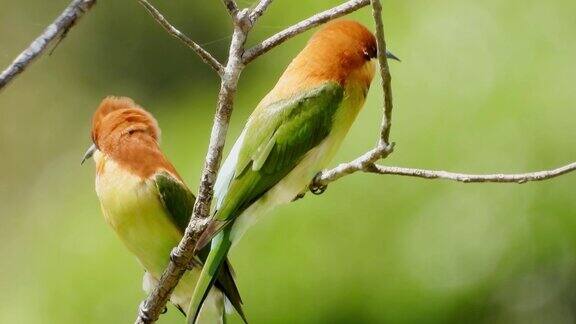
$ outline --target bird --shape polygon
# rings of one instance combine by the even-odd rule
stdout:
[[[196,285],[188,313],[190,324],[197,315],[212,286],[229,250],[260,217],[279,205],[290,202],[304,194],[316,174],[326,167],[337,151],[363,105],[375,72],[373,59],[377,57],[377,43],[373,34],[360,23],[350,20],[336,20],[326,24],[312,36],[302,51],[293,59],[270,92],[261,100],[250,116],[220,170],[214,186],[214,205],[209,223],[196,243],[196,251],[203,250],[211,241],[211,249]],[[387,58],[399,60],[396,56],[388,52]]]
[[[155,287],[163,271],[169,263],[171,250],[179,243],[192,214],[195,197],[186,185],[174,167],[159,148],[160,129],[156,120],[152,115],[128,97],[110,97],[104,98],[92,117],[91,138],[93,143],[85,153],[82,163],[93,156],[96,168],[95,189],[100,202],[102,212],[106,221],[124,244],[144,268],[143,288],[148,294]],[[226,298],[245,321],[240,295],[230,265],[226,260],[217,275],[215,289],[211,289],[209,301],[202,309],[202,313],[196,323],[217,323],[224,322]],[[195,256],[192,269],[186,273],[171,295],[170,300],[179,310],[185,314],[203,263],[208,253],[208,247]]]

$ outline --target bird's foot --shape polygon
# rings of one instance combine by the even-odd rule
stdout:
[[[312,183],[309,185],[309,189],[313,194],[318,195],[319,195],[325,192],[327,188],[327,185],[318,184],[317,178],[321,175],[321,172],[318,172],[313,179]]]
[[[300,199],[304,198],[305,194],[305,192],[301,192],[303,193],[299,193],[296,197],[293,198],[292,202],[293,202]]]

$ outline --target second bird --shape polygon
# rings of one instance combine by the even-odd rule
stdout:
[[[197,243],[196,250],[200,251],[212,240],[211,249],[196,285],[188,313],[189,323],[193,323],[217,276],[230,248],[261,215],[281,204],[289,202],[306,191],[314,176],[326,167],[337,151],[363,105],[375,72],[373,60],[377,55],[377,44],[374,35],[359,23],[347,20],[338,20],[327,24],[312,37],[306,46],[289,65],[273,89],[263,98],[249,118],[242,132],[220,170],[215,186],[215,204],[211,221]],[[388,57],[396,59],[392,54],[387,53]]]
[[[171,249],[178,244],[190,219],[195,199],[174,168],[159,148],[160,130],[152,115],[137,105],[129,98],[108,97],[104,99],[94,114],[91,135],[93,144],[85,154],[83,161],[94,156],[96,168],[96,190],[105,219],[128,249],[134,254],[146,271],[143,284],[148,294],[158,281],[163,271],[168,265]],[[241,302],[230,267],[226,261],[224,266],[220,269],[215,289],[211,289],[210,302],[204,305],[197,323],[224,323],[224,297],[227,297],[242,317]],[[175,289],[170,299],[181,311],[187,310],[200,269],[208,253],[208,247],[196,256],[193,269],[186,273]]]

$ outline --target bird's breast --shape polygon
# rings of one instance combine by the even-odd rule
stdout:
[[[107,222],[130,251],[136,256],[146,269],[156,276],[160,275],[168,260],[167,256],[171,250],[180,241],[181,234],[167,214],[160,200],[157,189],[153,180],[141,178],[124,169],[111,159],[99,156],[96,161],[101,170],[96,175],[96,191],[100,201],[104,217]]]

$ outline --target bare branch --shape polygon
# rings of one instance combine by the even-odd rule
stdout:
[[[42,33],[42,34],[33,41],[0,75],[0,91],[38,57],[60,36],[65,35],[77,22],[96,2],[96,0],[74,0],[66,8]]]
[[[576,162],[575,162],[550,170],[539,171],[527,173],[513,174],[467,174],[457,173],[439,170],[431,170],[408,168],[392,166],[371,165],[361,170],[368,173],[374,173],[386,175],[395,175],[415,177],[427,179],[441,179],[450,180],[467,183],[491,182],[496,183],[516,183],[520,184],[533,181],[541,181],[553,178],[572,172],[576,170]]]
[[[373,17],[376,29],[376,37],[378,50],[379,70],[382,79],[383,99],[383,115],[380,130],[380,137],[375,148],[367,152],[354,160],[347,163],[343,163],[332,169],[323,171],[315,176],[310,186],[310,191],[320,193],[324,191],[324,187],[330,182],[334,181],[346,175],[365,170],[379,160],[385,158],[392,153],[394,144],[389,144],[389,138],[393,105],[391,82],[391,77],[387,60],[387,53],[384,30],[381,15],[382,7],[379,0],[371,0]]]
[[[235,25],[229,52],[229,58],[221,79],[221,85],[209,145],[201,178],[201,182],[191,220],[187,227],[183,237],[178,246],[172,251],[170,263],[153,291],[141,305],[136,323],[141,324],[155,322],[164,308],[172,292],[193,259],[195,243],[205,227],[213,195],[213,188],[222,157],[222,153],[226,137],[239,77],[244,67],[241,59],[246,39],[251,26],[247,10],[243,10],[238,13],[238,21]]]
[[[314,191],[318,188],[325,186],[329,183],[335,181],[344,176],[354,173],[358,171],[362,171],[366,169],[384,156],[389,155],[393,150],[393,144],[388,146],[380,146],[369,151],[349,162],[341,164],[332,169],[323,171],[315,176],[311,185],[311,190]]]
[[[236,16],[238,12],[238,7],[235,1],[233,0],[222,0],[226,8],[233,19],[235,22],[237,17]]]
[[[271,4],[273,0],[261,0],[251,12],[249,17],[252,24],[254,24],[262,14],[266,11],[267,7]]]
[[[249,63],[257,57],[267,52],[278,45],[295,36],[321,24],[339,17],[343,16],[370,4],[370,0],[352,0],[333,8],[317,14],[286,29],[270,37],[259,44],[252,47],[245,52],[243,56],[244,65],[245,64]]]
[[[378,53],[378,58],[383,92],[384,106],[381,127],[380,141],[379,146],[388,146],[391,123],[393,105],[393,101],[391,83],[391,76],[386,55],[387,51],[383,24],[381,16],[382,14],[382,8],[380,0],[372,0],[371,2],[373,10],[372,11],[376,29],[376,34]]]
[[[224,72],[223,73],[224,69],[221,63],[216,59],[207,51],[199,45],[168,22],[159,10],[158,10],[151,4],[146,0],[138,0],[138,1],[154,19],[157,23],[161,25],[169,34],[182,42],[191,49],[201,58],[203,62],[207,64],[221,76]]]

